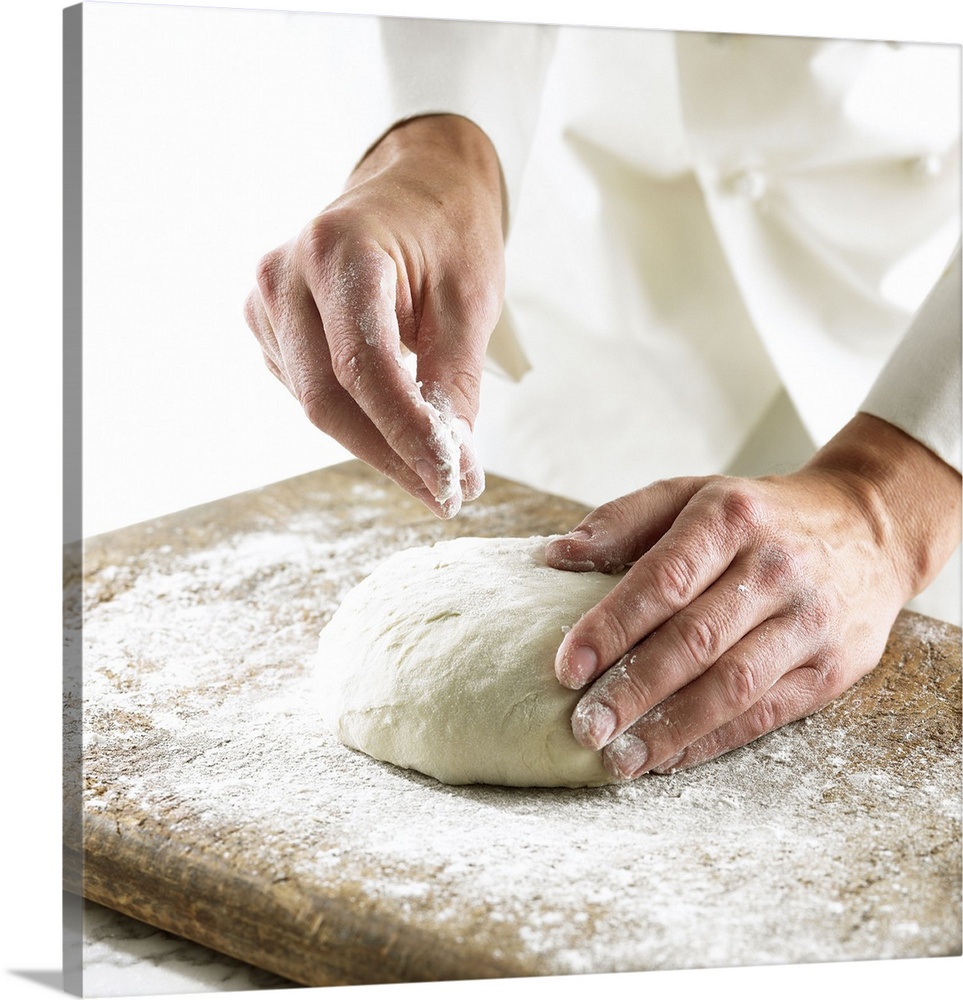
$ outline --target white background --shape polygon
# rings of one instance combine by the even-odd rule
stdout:
[[[260,255],[289,239],[339,193],[352,166],[390,120],[377,49],[377,19],[355,16],[92,3],[84,15],[83,536],[90,535],[285,478],[351,456],[307,422],[294,398],[269,374],[241,313]]]
[[[51,974],[60,969],[60,737],[59,567],[60,553],[60,67],[61,3],[26,0],[5,9],[1,71],[4,75],[4,329],[7,347],[4,370],[5,521],[11,544],[2,602],[7,640],[4,659],[4,859],[3,996],[50,996]],[[239,309],[256,257],[302,224],[303,188],[273,190],[279,212],[254,224],[218,216],[228,234],[248,226],[254,246],[204,240],[186,249],[177,244],[185,230],[162,225],[144,235],[161,241],[181,282],[158,281],[146,301],[119,298],[107,307],[129,317],[129,342],[98,359],[105,389],[133,408],[135,416],[90,427],[100,439],[89,460],[91,532],[276,479],[326,462],[325,446],[281,388],[263,370]],[[802,5],[692,2],[637,4],[630,15],[620,2],[463,2],[458,15],[479,18],[961,42],[962,32],[944,0],[897,6],[812,2]],[[843,995],[859,987],[871,996],[894,997],[934,991],[960,981],[961,962],[942,960],[608,977],[603,981],[520,981],[496,987],[514,995],[554,995],[564,988],[663,991],[685,998],[734,989],[777,992],[782,996]],[[323,9],[358,13],[451,16],[450,6],[438,3],[344,3]],[[217,248],[215,294],[200,287],[185,255]],[[271,137],[238,136],[238,152],[250,157],[262,178],[271,159]],[[348,996],[449,996],[448,985],[354,989]],[[95,493],[102,478],[116,484],[132,468],[139,473],[133,487],[112,486],[106,498]],[[298,4],[238,2],[206,6],[292,10]],[[488,996],[491,986],[467,984],[456,989],[460,996]],[[188,177],[159,174],[156,183],[186,186]],[[188,416],[195,405],[207,420],[199,425]]]

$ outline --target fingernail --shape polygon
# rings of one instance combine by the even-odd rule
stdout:
[[[462,495],[460,490],[459,490],[444,500],[436,500],[440,509],[440,516],[446,520],[455,517],[460,510],[462,505]]]
[[[615,714],[609,707],[598,702],[590,702],[586,705],[583,699],[575,709],[572,720],[573,733],[579,743],[591,749],[600,749],[608,743],[616,729],[617,721]]]
[[[476,499],[485,489],[485,475],[474,445],[473,435],[469,424],[464,418],[458,417],[455,422],[456,437],[460,450],[460,468],[463,497],[466,502]]]
[[[573,572],[587,572],[596,570],[596,564],[591,560],[580,560],[568,558],[558,554],[556,550],[547,547],[546,552],[546,557],[552,567],[562,570]]]
[[[461,494],[457,495],[444,502],[439,501],[428,489],[421,488],[413,491],[412,495],[421,502],[434,514],[445,521],[452,518],[459,512],[461,505]]]
[[[590,527],[580,525],[570,531],[563,536],[564,537],[569,539],[582,540],[590,538],[592,533]]]
[[[550,564],[555,568],[570,571],[581,572],[598,570],[595,560],[591,558],[585,558],[585,552],[580,544],[590,541],[592,534],[591,528],[579,526],[569,532],[556,537],[547,545],[546,554]],[[574,553],[570,543],[575,543]]]
[[[424,459],[416,460],[415,467],[415,471],[425,484],[432,496],[437,497],[440,491],[440,477],[437,467],[432,463]]]
[[[485,478],[483,470],[479,467],[469,469],[462,483],[463,502],[470,502],[478,498],[484,492],[485,486]]]
[[[598,664],[598,658],[594,650],[586,646],[580,646],[561,657],[556,669],[556,674],[561,684],[566,687],[574,690],[584,686],[595,674]]]
[[[615,776],[627,779],[635,778],[643,772],[648,758],[648,748],[645,742],[636,736],[627,732],[622,734],[606,748],[605,757],[605,762],[609,769]]]

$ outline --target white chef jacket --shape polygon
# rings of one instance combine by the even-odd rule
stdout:
[[[666,476],[729,472],[751,475],[794,468],[862,408],[891,421],[960,469],[960,252],[946,265],[959,238],[960,52],[956,46],[388,18],[381,25],[393,101],[388,122],[435,112],[462,113],[486,131],[499,154],[509,207],[506,308],[489,350],[491,360],[518,383],[487,378],[476,435],[487,468],[594,505]]]

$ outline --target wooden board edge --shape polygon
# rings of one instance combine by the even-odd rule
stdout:
[[[124,830],[111,816],[87,816],[84,821],[83,878],[70,877],[70,892],[80,887],[85,898],[229,956],[307,986],[359,985],[484,979],[529,976],[537,973],[499,963],[467,946],[455,955],[440,938],[357,905],[357,901],[327,897],[290,881],[273,884],[268,892],[253,878],[245,877],[210,855],[191,859],[176,841],[138,831],[136,840],[124,836]],[[72,851],[74,865],[80,865],[79,851]]]

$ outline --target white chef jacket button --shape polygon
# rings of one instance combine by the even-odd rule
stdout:
[[[754,168],[747,168],[731,173],[727,179],[727,185],[731,191],[751,201],[759,201],[765,194],[768,186],[766,176],[761,170]]]
[[[940,157],[935,154],[929,154],[909,159],[907,166],[912,177],[922,180],[932,179],[937,177],[941,173],[942,167],[942,162]]]

